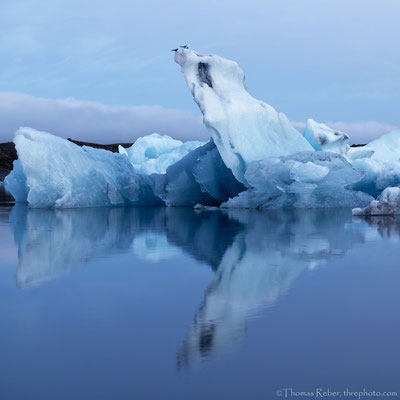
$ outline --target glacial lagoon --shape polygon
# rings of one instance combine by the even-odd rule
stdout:
[[[1,399],[211,399],[275,399],[279,390],[312,391],[317,389],[399,391],[400,373],[400,219],[395,217],[354,218],[349,210],[280,210],[265,212],[253,210],[195,210],[188,208],[100,208],[51,210],[32,209],[20,204],[0,207],[0,316],[1,320],[0,393]]]

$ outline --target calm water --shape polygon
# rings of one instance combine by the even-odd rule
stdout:
[[[0,399],[275,399],[277,390],[290,387],[295,391],[310,391],[320,388],[360,390],[400,391],[400,220],[388,217],[354,221],[349,210],[282,212],[233,211],[229,212],[168,208],[138,209],[29,210],[25,207],[0,207]]]

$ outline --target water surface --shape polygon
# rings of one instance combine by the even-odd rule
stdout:
[[[34,210],[19,205],[0,209],[0,399],[273,399],[280,388],[309,391],[321,388],[361,390],[400,391],[400,309],[400,220],[393,218],[352,219],[350,210],[306,211],[195,211],[184,208],[136,208],[56,210]]]

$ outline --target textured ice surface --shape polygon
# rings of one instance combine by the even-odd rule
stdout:
[[[5,179],[4,184],[7,191],[11,193],[17,202],[26,202],[29,190],[26,183],[26,177],[21,164],[21,161],[18,159],[13,162],[13,170]]]
[[[233,175],[241,182],[246,184],[245,171],[250,163],[267,157],[287,155],[300,151],[311,150],[311,146],[304,138],[292,125],[283,113],[279,113],[271,106],[252,97],[246,90],[244,73],[237,63],[214,55],[201,55],[189,50],[183,50],[183,53],[175,52],[175,61],[180,64],[188,86],[204,117],[204,123],[209,130],[225,165],[232,170]]]
[[[346,154],[349,149],[348,141],[349,137],[346,133],[336,130],[330,128],[326,125],[322,123],[318,123],[312,119],[308,119],[306,125],[303,135],[315,150],[334,152],[332,153]]]
[[[251,164],[247,170],[245,176],[250,185],[249,189],[224,203],[221,207],[246,208],[317,208],[365,206],[372,200],[372,196],[347,188],[352,184],[361,180],[364,173],[355,169],[347,162],[343,156],[333,153],[315,151],[317,152],[302,152],[276,158],[268,158]]]
[[[29,128],[22,128],[17,132],[14,140],[18,154],[19,159],[15,162],[14,169],[5,180],[6,187],[18,201],[28,201],[31,207],[81,207],[134,204],[161,204],[160,200],[154,197],[152,189],[152,181],[148,176],[136,174],[129,160],[123,155],[104,150],[78,146],[71,142],[44,132],[40,132]]]
[[[184,143],[180,140],[176,140],[166,135],[162,135],[154,133],[140,138],[130,147],[126,149],[121,146],[119,148],[119,152],[126,155],[133,166],[136,172],[143,174],[149,174],[156,173],[161,174],[165,173],[168,167],[181,159],[188,153],[196,148],[205,144],[204,142],[196,141],[189,141]]]
[[[371,157],[375,152],[373,149],[367,146],[361,146],[359,147],[350,147],[347,153],[346,154],[346,158],[351,162],[358,159],[367,158],[371,158]]]
[[[361,190],[374,196],[378,196],[385,188],[400,185],[400,129],[389,133],[369,143],[366,147],[374,152],[370,157],[358,158],[351,161],[353,166],[357,169],[364,172],[364,176],[362,180],[353,187],[357,190]]]
[[[400,161],[400,130],[395,130],[384,135],[368,144],[367,147],[375,151],[372,157],[373,159],[383,161]]]
[[[246,188],[236,180],[231,171],[225,166],[213,141],[211,141],[191,152],[182,159],[168,168],[166,174],[155,176],[155,192],[168,206],[193,206],[197,204],[215,206],[235,196]]]
[[[353,215],[392,215],[400,214],[400,187],[388,187],[379,195],[377,199],[372,201],[367,207],[363,208],[353,208]]]

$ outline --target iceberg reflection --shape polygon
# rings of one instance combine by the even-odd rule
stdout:
[[[205,358],[225,353],[239,340],[245,335],[247,321],[275,302],[280,296],[285,294],[297,276],[307,269],[313,269],[334,257],[340,256],[347,252],[353,245],[362,243],[366,240],[361,230],[355,229],[348,212],[341,210],[309,210],[264,212],[237,210],[228,212],[229,217],[241,223],[244,228],[235,238],[232,244],[225,252],[212,282],[206,291],[203,302],[199,308],[182,348],[178,352],[178,367],[186,367],[196,364]]]
[[[367,223],[371,228],[375,228],[378,233],[382,238],[390,240],[396,242],[400,242],[400,215],[386,215],[384,216],[376,216],[358,217],[356,216],[352,218],[358,222],[362,221]]]
[[[136,256],[147,261],[158,261],[183,254],[182,250],[198,260],[216,268],[219,264],[226,248],[230,246],[240,224],[221,213],[214,213],[210,215],[198,215],[190,209],[160,208],[91,208],[54,210],[48,209],[29,209],[26,205],[16,204],[9,217],[18,249],[19,264],[17,269],[16,278],[18,286],[22,288],[39,285],[67,272],[76,265],[105,255],[109,256],[116,253],[133,251]]]
[[[378,218],[354,221],[349,210],[279,210],[269,211],[243,210],[210,210],[196,211],[186,208],[106,208],[50,210],[30,209],[22,205],[16,205],[10,215],[10,221],[18,248],[19,263],[16,275],[18,287],[25,288],[41,284],[67,272],[77,265],[98,257],[124,252],[132,252],[139,258],[148,261],[158,261],[180,256],[184,253],[211,267],[215,274],[205,293],[204,298],[177,354],[179,367],[189,367],[206,358],[225,353],[245,336],[247,321],[275,303],[290,287],[295,279],[306,270],[312,270],[336,257],[341,257],[355,245],[359,245],[367,241],[372,230],[386,237],[400,237],[400,224],[397,218]]]

